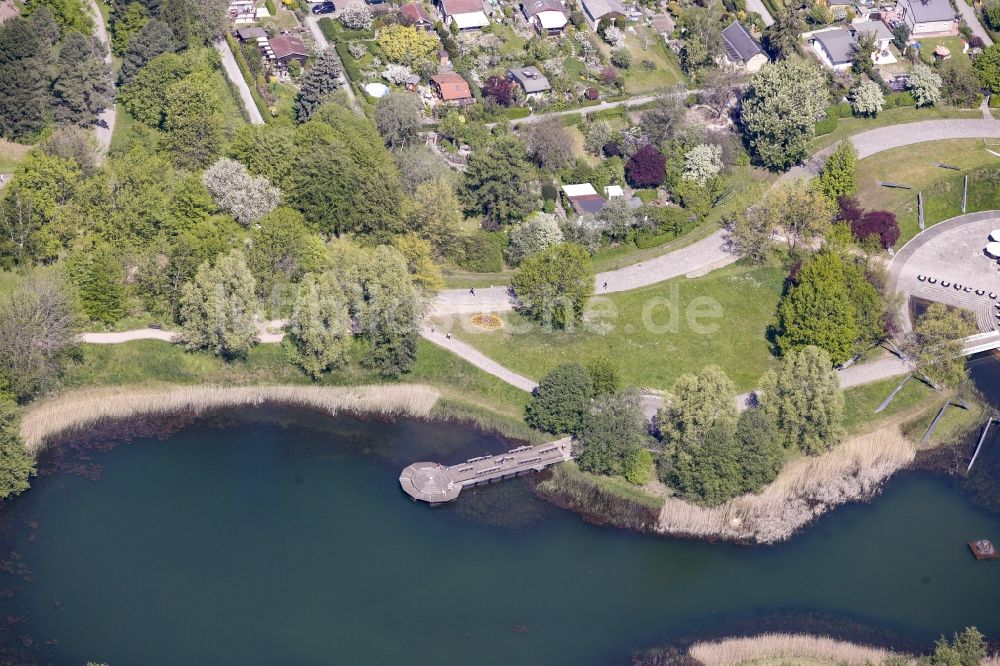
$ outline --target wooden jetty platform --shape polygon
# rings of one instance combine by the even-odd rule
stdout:
[[[1000,558],[1000,554],[989,540],[984,539],[972,542],[967,542],[974,556],[978,560],[994,560]]]
[[[404,491],[415,499],[431,503],[447,502],[456,499],[463,488],[489,483],[535,471],[540,471],[551,465],[572,459],[572,443],[570,437],[535,446],[524,446],[500,454],[470,459],[465,462],[447,467],[437,463],[421,462],[411,464],[402,471],[399,480]]]

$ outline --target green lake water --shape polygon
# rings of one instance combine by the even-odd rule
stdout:
[[[38,477],[31,490],[0,510],[0,613],[5,663],[201,664],[610,664],[625,661],[630,650],[705,636],[770,629],[815,630],[905,647],[925,647],[941,634],[974,624],[994,639],[1000,638],[1000,562],[974,562],[965,542],[987,536],[1000,544],[1000,513],[984,505],[1000,478],[1000,437],[977,465],[984,476],[961,482],[928,473],[901,473],[871,504],[843,506],[783,545],[751,548],[647,536],[588,525],[577,516],[532,498],[523,479],[465,492],[454,504],[434,508],[412,502],[398,489],[398,472],[418,458],[452,463],[508,444],[457,425],[404,421],[391,424],[268,408],[201,418],[164,439],[142,436],[112,448],[96,446],[110,438],[98,436],[62,464],[63,471]],[[991,360],[976,372],[995,373]]]

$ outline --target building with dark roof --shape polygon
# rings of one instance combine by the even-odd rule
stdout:
[[[824,65],[837,71],[845,70],[851,67],[856,49],[856,39],[854,34],[842,28],[836,28],[822,31],[812,34],[814,50]]]
[[[896,10],[910,29],[912,37],[922,37],[957,34],[958,28],[958,19],[956,11],[948,0],[900,0],[896,6]]]
[[[768,60],[761,47],[749,32],[739,22],[735,21],[722,31],[722,39],[727,57],[731,62],[749,72],[757,72]]]
[[[296,36],[292,35],[280,35],[270,40],[270,46],[275,60],[286,65],[292,60],[297,60],[300,65],[304,65],[309,53],[309,52],[302,40]]]
[[[551,89],[548,79],[535,67],[519,67],[508,70],[508,78],[518,84],[522,89],[527,97],[537,96]]]

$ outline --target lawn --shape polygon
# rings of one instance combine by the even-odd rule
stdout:
[[[901,229],[900,246],[918,233],[917,193],[923,191],[925,211],[925,225],[930,225],[960,214],[964,174],[985,167],[1000,167],[1000,158],[987,151],[988,146],[980,139],[963,139],[922,143],[886,151],[861,160],[858,164],[859,202],[867,209],[885,209],[895,213]],[[997,185],[971,178],[967,213],[1000,207],[1000,190]],[[912,190],[888,188],[877,185],[878,180],[913,186]],[[961,172],[945,169],[934,165],[940,161],[959,168]]]
[[[30,146],[12,142],[0,138],[0,173],[9,174],[13,172],[18,164],[32,147]]]
[[[948,48],[951,54],[951,59],[971,67],[971,61],[968,56],[962,52],[962,46],[963,40],[957,36],[922,38],[917,40],[920,45],[920,51],[932,57],[935,50],[939,45]]]
[[[490,333],[464,325],[465,319],[454,321],[453,335],[469,343],[497,362],[536,380],[561,362],[586,362],[610,356],[619,367],[626,384],[644,388],[669,389],[680,374],[698,371],[710,362],[724,367],[741,391],[756,387],[762,374],[776,363],[764,334],[778,301],[786,271],[776,267],[751,268],[735,265],[696,279],[679,278],[641,289],[597,297],[592,302],[586,325],[571,331],[544,330],[515,313],[504,313],[504,329]]]
[[[926,410],[933,401],[930,397],[936,395],[929,386],[915,378],[908,379],[890,404],[879,415],[874,412],[901,382],[903,377],[895,377],[874,383],[850,388],[844,391],[845,400],[844,425],[846,431],[851,435],[876,429],[886,421]]]
[[[209,354],[185,352],[180,346],[149,340],[116,345],[83,345],[81,362],[71,366],[64,382],[70,388],[95,386],[153,383],[241,385],[250,384],[312,384],[311,380],[287,361],[282,345],[260,345],[254,348],[245,360],[226,362]],[[396,381],[431,384],[439,387],[453,412],[489,410],[500,417],[511,429],[524,428],[521,419],[529,395],[497,379],[433,344],[419,340],[417,360],[412,372]],[[323,378],[320,384],[333,385],[396,382],[384,379],[363,368],[359,362],[364,350],[361,342],[352,347],[348,366]],[[7,274],[0,273],[1,288]]]
[[[683,81],[683,77],[675,60],[667,52],[661,40],[654,34],[650,34],[648,40],[649,48],[644,48],[642,39],[626,31],[626,44],[632,55],[632,66],[624,72],[626,92],[631,95],[651,93],[662,90]],[[651,29],[646,26],[636,25],[636,30],[651,33]],[[652,63],[652,67],[644,65],[644,61]]]
[[[896,124],[946,118],[971,119],[982,119],[982,114],[979,109],[960,109],[952,107],[946,107],[931,106],[922,108],[910,107],[899,107],[885,110],[875,118],[860,118],[852,117],[839,119],[837,128],[832,132],[814,138],[810,144],[809,153],[811,154],[840,141],[849,136],[875,128]]]

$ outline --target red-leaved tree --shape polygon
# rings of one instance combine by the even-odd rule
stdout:
[[[638,150],[628,161],[625,168],[627,182],[634,188],[641,188],[658,187],[664,182],[666,158],[658,149],[651,145],[646,145]]]
[[[488,78],[482,87],[483,94],[493,99],[499,104],[506,107],[511,105],[515,98],[515,83],[501,76],[495,75]]]

